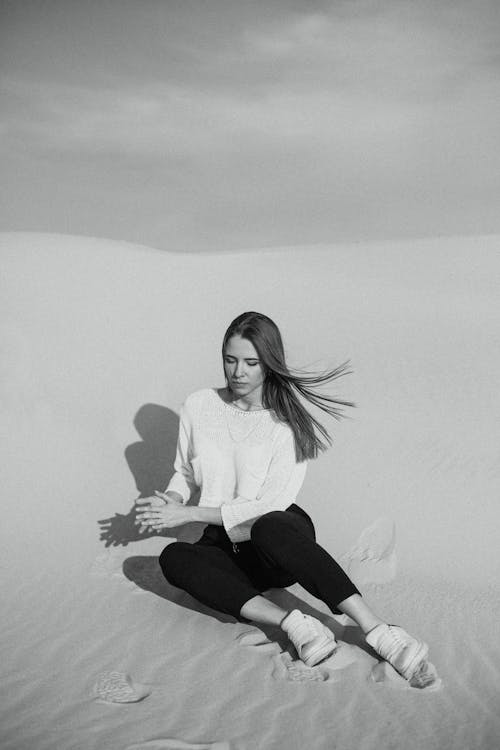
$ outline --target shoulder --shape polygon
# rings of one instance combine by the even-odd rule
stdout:
[[[182,405],[183,410],[192,413],[198,412],[208,399],[212,398],[212,393],[213,389],[209,388],[204,388],[193,392],[186,397]]]

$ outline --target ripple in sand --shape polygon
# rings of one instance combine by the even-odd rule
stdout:
[[[191,743],[176,739],[165,738],[146,741],[127,746],[124,750],[230,750],[230,745],[227,741],[222,741],[211,743]]]
[[[119,550],[110,549],[96,556],[90,568],[90,573],[92,576],[109,578],[116,577],[124,578],[121,569],[121,555]]]
[[[108,703],[133,703],[141,701],[149,695],[151,691],[144,685],[133,682],[129,675],[120,672],[113,671],[103,673],[99,675],[94,686],[94,695],[96,700]]]

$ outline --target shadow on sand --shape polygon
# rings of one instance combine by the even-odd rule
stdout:
[[[139,498],[151,497],[156,490],[163,492],[174,472],[174,465],[179,424],[179,417],[172,409],[152,403],[141,406],[134,418],[134,425],[142,440],[131,444],[125,449],[125,459],[134,478]],[[135,523],[136,517],[135,506],[126,514],[116,513],[112,517],[99,520],[100,538],[105,543],[105,547],[115,546],[127,546],[129,543],[159,536],[155,533],[147,532],[140,533]],[[179,541],[194,542],[202,533],[199,523],[168,529],[168,537],[174,537]],[[200,493],[196,493],[190,500],[188,505],[194,505],[198,503]]]

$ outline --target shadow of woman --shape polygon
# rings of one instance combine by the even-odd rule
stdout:
[[[163,491],[173,474],[179,424],[179,417],[174,411],[161,405],[148,403],[140,407],[134,418],[134,425],[141,439],[127,446],[125,453],[127,464],[134,478],[139,498],[151,497],[156,490]],[[182,606],[214,617],[222,622],[236,622],[235,618],[213,610],[199,602],[183,591],[169,584],[164,577],[160,569],[157,556],[133,556],[124,560],[122,567],[124,576],[141,588]],[[116,513],[113,517],[100,520],[101,538],[106,547],[115,546],[126,546],[130,543],[158,536],[165,537],[166,542],[176,540],[192,543],[199,539],[206,524],[193,523],[167,529],[159,534],[155,532],[139,532],[139,527],[135,524],[136,514],[134,505],[127,514]],[[199,491],[189,500],[188,505],[196,505],[199,500]]]
[[[151,403],[141,406],[134,418],[134,426],[142,440],[128,446],[125,451],[125,458],[135,481],[137,489],[141,498],[153,495],[155,490],[163,491],[167,485],[173,473],[173,469],[179,425],[179,417],[174,411],[166,407]]]
[[[174,465],[179,424],[179,417],[174,411],[161,405],[149,403],[141,406],[134,418],[134,426],[142,439],[128,446],[125,451],[125,459],[134,478],[139,498],[152,496],[156,489],[163,492],[174,472]],[[99,520],[101,534],[100,539],[105,542],[105,546],[126,546],[131,542],[158,536],[155,532],[140,532],[135,523],[136,515],[133,506],[127,514],[116,513],[112,517]],[[162,533],[160,536],[173,537],[180,541],[192,542],[199,538],[204,524],[191,524],[168,529],[168,533]],[[197,504],[199,497],[198,493],[189,500],[189,505]]]
[[[137,555],[124,559],[122,568],[125,577],[142,589],[153,593],[158,596],[185,608],[210,616],[224,623],[233,623],[237,622],[235,617],[213,609],[200,602],[183,590],[172,586],[164,577],[158,562],[158,557]]]

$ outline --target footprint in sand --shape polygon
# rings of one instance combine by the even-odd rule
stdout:
[[[362,532],[355,545],[346,553],[342,556],[341,561],[347,572],[359,584],[384,584],[394,580],[396,573],[396,554],[395,550],[396,542],[395,524],[391,519],[379,518]]]
[[[283,652],[275,663],[272,675],[274,679],[284,679],[294,682],[324,682],[333,678],[327,669],[323,669],[320,665],[313,667],[309,667],[299,660],[294,660],[287,652]]]
[[[427,673],[432,682],[425,687],[421,688],[413,687],[387,662],[381,661],[374,666],[371,673],[371,679],[375,682],[382,683],[391,688],[399,690],[417,690],[420,692],[433,692],[442,689],[442,680],[438,677],[436,667],[431,663],[427,662]]]
[[[356,646],[340,641],[336,650],[330,657],[314,667],[308,667],[299,658],[295,659],[287,652],[278,653],[279,643],[271,642],[261,630],[251,630],[240,634],[236,639],[240,645],[257,648],[263,652],[267,652],[273,655],[274,667],[272,673],[273,679],[281,680],[283,679],[294,682],[340,682],[340,671],[353,664],[366,662],[366,654]],[[371,679],[378,683],[384,683],[391,688],[401,690],[416,689],[428,691],[440,690],[442,686],[442,681],[437,675],[434,665],[428,662],[428,672],[433,682],[423,688],[414,688],[385,661],[380,661],[372,668]]]
[[[210,743],[190,743],[182,740],[165,738],[166,739],[159,739],[142,742],[127,746],[124,750],[230,750],[230,744],[225,741]]]
[[[99,675],[94,686],[94,694],[95,698],[98,702],[115,703],[133,703],[141,701],[149,695],[151,691],[144,685],[133,682],[129,675],[115,671],[103,673]]]
[[[278,644],[269,641],[263,632],[259,630],[245,631],[237,637],[238,644],[249,647],[256,647],[261,651],[266,651],[273,655],[274,666],[272,677],[279,680],[285,679],[294,682],[314,682],[339,681],[338,672],[356,661],[356,647],[340,642],[334,654],[320,664],[310,668],[299,659],[295,659],[287,652],[278,653]]]
[[[258,630],[253,630],[251,631],[246,631],[236,637],[237,642],[242,646],[251,647],[258,647],[260,651],[266,651],[273,652],[277,649],[277,644],[270,641],[262,631]]]

